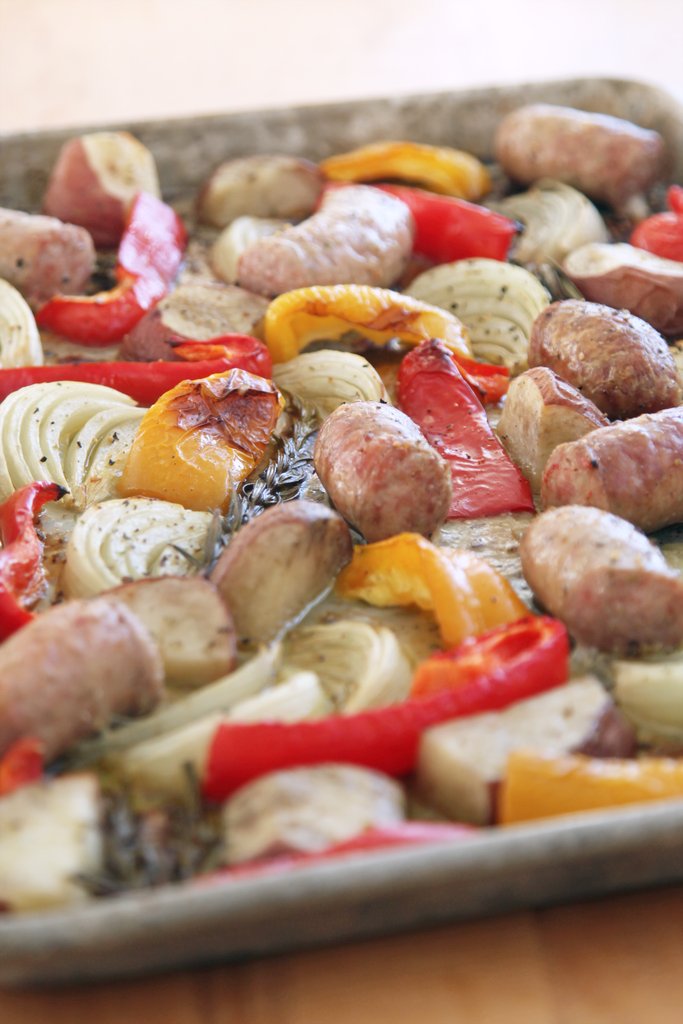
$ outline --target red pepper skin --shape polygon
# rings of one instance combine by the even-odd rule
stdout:
[[[32,384],[68,380],[104,385],[128,395],[141,405],[150,406],[165,393],[186,379],[199,379],[233,369],[242,369],[268,378],[272,367],[270,356],[262,343],[248,337],[249,344],[213,345],[210,350],[217,357],[202,360],[141,362],[116,362],[61,364],[49,366],[13,368],[0,368],[0,401],[18,389]]]
[[[462,375],[484,404],[496,404],[507,392],[509,387],[510,373],[507,367],[485,363],[481,363],[458,354],[452,354]]]
[[[683,187],[674,185],[667,190],[667,201],[671,212],[658,213],[640,222],[631,234],[630,243],[635,246],[646,250],[662,258],[683,262]]]
[[[511,624],[491,630],[477,637],[470,637],[451,651],[436,653],[418,666],[412,681],[411,696],[422,697],[453,687],[459,687],[472,679],[484,676],[504,678],[507,685],[519,686],[522,679],[526,678],[540,691],[547,681],[551,687],[565,682],[568,674],[569,647],[566,630],[558,620],[545,616],[529,616]]]
[[[11,745],[0,760],[0,796],[4,796],[23,786],[36,781],[41,778],[44,768],[43,745],[41,741],[33,737],[22,737]]]
[[[402,360],[398,375],[398,400],[400,408],[417,423],[429,442],[450,464],[453,484],[453,497],[447,519],[493,516],[510,511],[535,511],[529,483],[512,462],[490,427],[483,406],[460,372],[458,366],[445,346],[437,340],[430,340],[408,353]]]
[[[18,490],[0,506],[0,535],[3,543],[0,552],[0,640],[4,640],[34,617],[25,607],[38,597],[44,582],[44,572],[42,564],[43,545],[35,529],[35,517],[46,502],[59,500],[65,492],[58,484],[44,482],[30,484]]]
[[[250,723],[220,723],[212,739],[202,785],[203,796],[210,801],[222,801],[241,786],[271,771],[298,766],[336,762],[356,764],[396,776],[408,774],[415,767],[421,734],[429,727],[451,719],[500,709],[549,689],[558,683],[549,677],[515,676],[508,680],[499,674],[470,678],[459,687],[444,690],[422,698],[414,698],[389,706],[349,715],[335,715],[320,719],[295,723],[268,722]]]
[[[86,297],[56,295],[35,314],[38,325],[79,343],[96,346],[111,344],[121,339],[166,293],[181,264],[187,233],[181,220],[172,208],[150,194],[140,193],[132,204],[127,223],[118,251],[117,276],[118,284],[113,290]]]
[[[467,201],[401,185],[376,185],[376,187],[397,197],[407,205],[412,213],[416,229],[413,250],[436,263],[446,263],[467,258],[480,257],[506,261],[511,244],[521,228],[520,224],[501,214]]]
[[[187,362],[221,359],[230,360],[230,368],[242,369],[259,376],[269,379],[272,375],[272,358],[266,345],[261,341],[249,335],[229,334],[199,342],[189,342],[185,339],[171,342],[175,354]]]

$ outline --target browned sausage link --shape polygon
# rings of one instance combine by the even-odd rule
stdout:
[[[558,446],[547,463],[542,482],[542,502],[545,507],[573,504],[592,506],[609,511],[648,532],[683,521],[683,405],[651,415],[646,415],[595,431],[578,440]]]
[[[114,714],[140,714],[151,709],[162,696],[163,672],[159,651],[139,619],[124,605],[103,598],[87,602],[74,600],[48,610],[6,641],[0,648],[0,756],[16,738],[33,735],[43,742],[47,760],[52,759],[80,739],[104,727]]]
[[[449,466],[428,443],[417,426],[401,411],[382,403],[358,402],[340,406],[330,415],[321,428],[314,450],[315,468],[333,503],[340,513],[361,532],[368,542],[378,541],[405,531],[430,535],[445,519],[453,495]]]
[[[574,186],[594,199],[605,201],[617,207],[633,196],[652,186],[661,175],[665,151],[663,139],[657,132],[641,128],[625,120],[605,115],[545,104],[536,104],[519,108],[505,117],[498,127],[495,142],[495,156],[507,174],[522,184],[528,184],[545,177],[556,179]]]
[[[529,345],[529,366],[547,366],[580,391],[610,418],[628,418],[678,405],[681,393],[675,362],[664,339],[648,324],[626,311],[578,300],[567,300],[551,304],[534,320]]]
[[[683,582],[678,574],[669,568],[662,554],[632,525],[608,512],[580,506],[566,506],[545,512],[534,520],[523,537],[520,550],[524,575],[541,605],[563,621],[576,640],[606,651],[623,654],[635,654],[644,649],[675,648],[683,642]]]
[[[349,186],[332,191],[325,196],[319,212],[302,223],[256,241],[241,256],[238,265],[238,283],[245,288],[264,295],[276,295],[305,286],[350,283],[389,287],[400,277],[410,258],[414,230],[412,216],[406,205],[394,197],[367,186]]]
[[[89,233],[83,228],[64,223],[52,217],[29,214],[7,209],[0,209],[0,277],[14,285],[34,308],[58,293],[78,294],[82,292],[95,267],[95,250]]]

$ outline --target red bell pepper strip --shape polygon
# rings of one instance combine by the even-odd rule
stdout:
[[[58,484],[46,482],[31,483],[18,490],[0,506],[0,535],[2,542],[0,553],[0,640],[3,640],[34,618],[33,614],[27,609],[39,596],[45,581],[42,559],[43,544],[35,528],[35,517],[46,502],[59,500],[66,492]]]
[[[430,340],[408,353],[401,362],[398,377],[398,401],[400,408],[418,424],[428,441],[449,462],[453,484],[453,496],[447,519],[492,516],[511,511],[535,511],[529,483],[513,463],[491,429],[484,408],[472,389],[464,379],[456,363],[444,345],[436,340]]]
[[[506,261],[511,244],[523,226],[504,215],[464,200],[432,193],[420,189],[399,185],[382,184],[374,186],[397,197],[407,205],[412,213],[416,229],[413,247],[414,252],[424,255],[435,263],[447,263],[466,258],[480,257]]]
[[[6,795],[23,786],[36,781],[42,776],[44,768],[43,743],[34,737],[22,737],[10,746],[0,760],[0,796]]]
[[[683,262],[683,187],[675,185],[667,190],[667,201],[671,211],[656,214],[640,222],[631,234],[630,243],[635,246],[646,250],[662,258]]]
[[[98,384],[112,388],[128,395],[142,405],[149,406],[182,381],[190,379],[200,379],[233,369],[241,369],[269,378],[273,363],[265,346],[256,339],[238,336],[231,344],[205,346],[198,344],[177,347],[176,351],[184,357],[179,361],[131,362],[88,362],[35,367],[0,368],[0,401],[18,389],[32,384],[67,380]],[[193,357],[207,352],[214,357],[195,361]],[[190,358],[185,358],[184,348],[203,350],[199,352],[192,351]]]
[[[473,676],[461,685],[420,698],[412,698],[393,705],[348,715],[335,715],[315,720],[293,723],[271,722],[247,723],[223,722],[218,725],[211,741],[202,782],[202,794],[209,800],[222,801],[239,787],[271,771],[298,766],[335,762],[357,764],[395,776],[407,775],[415,766],[421,734],[429,727],[451,719],[499,709],[547,690],[563,681],[553,676],[513,673],[509,679],[502,673]],[[569,664],[565,661],[565,679]]]
[[[456,363],[463,377],[478,396],[481,402],[487,404],[496,404],[508,391],[510,380],[510,373],[507,367],[479,362],[459,354],[453,354]]]
[[[411,696],[420,697],[463,685],[474,678],[502,676],[510,686],[511,681],[530,677],[541,690],[545,681],[551,686],[558,685],[567,679],[569,653],[566,629],[558,620],[544,616],[529,616],[505,626],[496,628],[478,636],[469,638],[452,650],[434,654],[418,666],[412,681]]]
[[[372,828],[350,839],[336,843],[319,852],[303,854],[286,854],[222,869],[197,878],[195,882],[201,885],[222,881],[265,876],[308,866],[347,856],[400,847],[402,848],[440,843],[459,842],[476,836],[478,830],[473,826],[445,822],[407,821],[396,825]]]
[[[230,368],[241,369],[265,378],[272,377],[272,358],[266,345],[260,340],[249,335],[230,334],[202,341],[171,340],[174,354],[187,362],[223,359],[230,361]]]
[[[140,193],[131,206],[126,227],[119,247],[116,273],[118,285],[110,291],[84,297],[56,295],[40,308],[36,316],[38,325],[72,340],[91,345],[108,345],[121,339],[166,293],[181,264],[187,235],[184,225],[173,209],[151,194]]]

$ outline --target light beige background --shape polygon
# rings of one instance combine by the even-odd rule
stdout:
[[[683,98],[683,0],[409,0],[117,0],[0,0],[0,132],[126,118],[218,111],[556,77],[596,74],[632,77],[664,86]]]

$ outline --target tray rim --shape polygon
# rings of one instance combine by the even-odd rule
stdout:
[[[179,883],[143,893],[130,893],[80,906],[0,918],[0,984],[30,986],[137,975],[182,966],[194,966],[371,935],[639,887],[683,880],[683,801],[678,800],[571,816],[489,832],[456,846],[441,845],[357,855],[352,862],[319,864],[297,869],[296,877],[276,875],[253,880],[241,879],[200,888],[195,882]],[[167,118],[108,122],[0,134],[0,144],[20,146],[59,141],[84,131],[126,129],[139,133],[177,130],[180,126],[218,127],[226,123],[298,117],[371,108],[522,96],[525,91],[562,90],[578,86],[635,90],[660,104],[666,113],[678,121],[683,162],[683,103],[658,85],[612,76],[581,76],[460,89],[243,110]],[[382,921],[366,915],[320,933],[301,920],[298,934],[277,937],[269,934],[267,913],[327,907],[331,900],[339,912],[353,884],[372,905],[385,907]],[[135,917],[143,910],[154,937],[160,929],[191,925],[200,936],[208,915],[214,927],[227,914],[256,929],[249,941],[224,933],[193,952],[165,948],[141,956]],[[389,913],[391,893],[415,880],[429,886],[416,893],[443,893],[443,887],[466,883],[472,888],[459,905],[448,900],[401,915]],[[99,957],[117,951],[126,961],[87,963],[93,955],[93,937],[100,943]],[[573,867],[585,871],[578,883],[568,889],[561,873]],[[613,874],[590,878],[589,864],[615,869]],[[535,872],[536,895],[523,880],[532,866]],[[121,931],[116,943],[107,934],[113,919]],[[519,888],[505,893],[500,885],[516,878]],[[634,858],[631,864],[621,862],[626,853]],[[501,871],[500,854],[509,857]],[[659,843],[651,858],[653,838]]]

